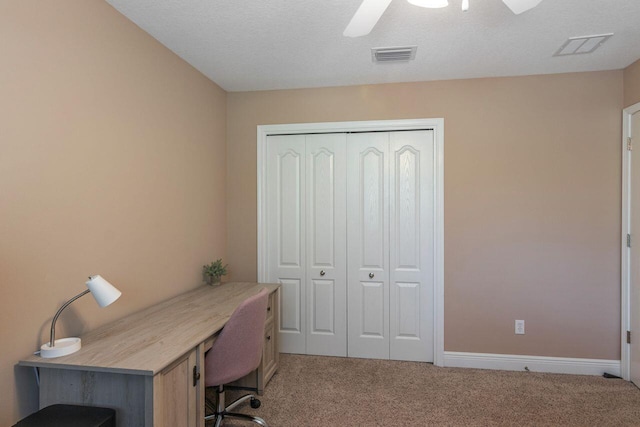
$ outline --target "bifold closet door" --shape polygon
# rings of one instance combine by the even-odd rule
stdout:
[[[320,134],[306,136],[306,200],[307,224],[306,247],[307,321],[307,339],[306,346],[307,354],[339,356],[347,356],[346,283],[346,215],[345,206],[346,200],[345,177],[346,134]]]
[[[435,281],[435,227],[434,134],[432,130],[418,131],[392,132],[389,136],[390,151],[389,166],[390,188],[390,245],[389,290],[390,324],[390,359],[395,360],[403,360],[433,362],[433,309],[434,305],[433,296]]]
[[[421,361],[433,361],[433,325],[434,247],[434,139],[433,130],[381,133],[348,134],[347,148],[348,282],[348,353],[350,357],[357,357]]]
[[[269,251],[268,256],[269,280],[282,283],[281,297],[280,350],[289,353],[346,356],[346,270],[345,147],[346,134],[321,134],[317,135],[297,135],[269,136],[267,141],[268,233]]]
[[[347,146],[347,204],[348,258],[347,278],[348,282],[348,357],[388,359],[389,355],[389,169],[388,149],[389,139],[388,133],[356,133],[348,135]]]
[[[304,195],[306,182],[305,165],[305,135],[288,135],[286,136],[269,136],[267,142],[267,232],[268,252],[267,257],[268,277],[270,282],[281,283],[280,320],[280,350],[287,353],[306,353],[306,296],[305,245],[306,216]]]

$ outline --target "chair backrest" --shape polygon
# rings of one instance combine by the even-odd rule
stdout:
[[[257,294],[247,299],[237,307],[214,342],[212,347],[205,357],[205,383],[207,387],[225,384],[240,379],[258,367],[261,359],[268,299],[268,289],[263,289]]]

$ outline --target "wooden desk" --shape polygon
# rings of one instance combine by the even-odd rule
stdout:
[[[110,407],[116,409],[118,427],[196,427],[204,425],[204,354],[237,306],[248,297],[265,287],[270,291],[269,310],[267,328],[277,331],[279,314],[279,285],[240,282],[223,284],[218,287],[203,286],[94,330],[82,336],[82,349],[76,353],[50,360],[33,355],[19,362],[21,366],[38,367],[40,374],[40,408],[56,403],[79,404]],[[258,388],[263,386],[277,368],[278,364],[276,334],[267,332],[269,339],[266,345],[259,373],[264,381]]]

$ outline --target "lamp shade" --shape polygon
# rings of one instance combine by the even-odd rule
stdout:
[[[427,8],[440,8],[448,6],[448,0],[406,0],[410,3],[417,6]]]
[[[105,307],[116,301],[121,295],[120,291],[99,275],[90,276],[86,284],[96,301],[100,307]]]

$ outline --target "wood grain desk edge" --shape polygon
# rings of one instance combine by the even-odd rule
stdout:
[[[252,289],[255,288],[255,292],[264,287],[272,292],[279,288],[280,284],[249,282],[230,282],[221,284],[219,288],[212,289],[205,285],[191,290],[184,293],[111,322],[81,336],[84,345],[86,337],[87,342],[80,351],[71,355],[48,359],[36,355],[32,355],[18,362],[19,366],[43,368],[76,370],[152,376],[160,372],[189,351],[219,332],[240,302],[253,294]],[[226,307],[226,315],[214,322],[206,332],[193,337],[184,347],[181,351],[171,353],[165,357],[158,363],[149,362],[150,368],[137,367],[131,368],[116,364],[110,365],[103,363],[91,363],[82,359],[94,348],[101,345],[100,338],[113,328],[117,330],[121,329],[126,325],[141,319],[145,319],[147,313],[151,314],[170,309],[176,304],[184,303],[192,294],[197,295],[203,292],[213,292],[221,295],[229,295],[231,300],[237,300],[233,307]],[[159,340],[155,339],[152,344],[157,344]]]

